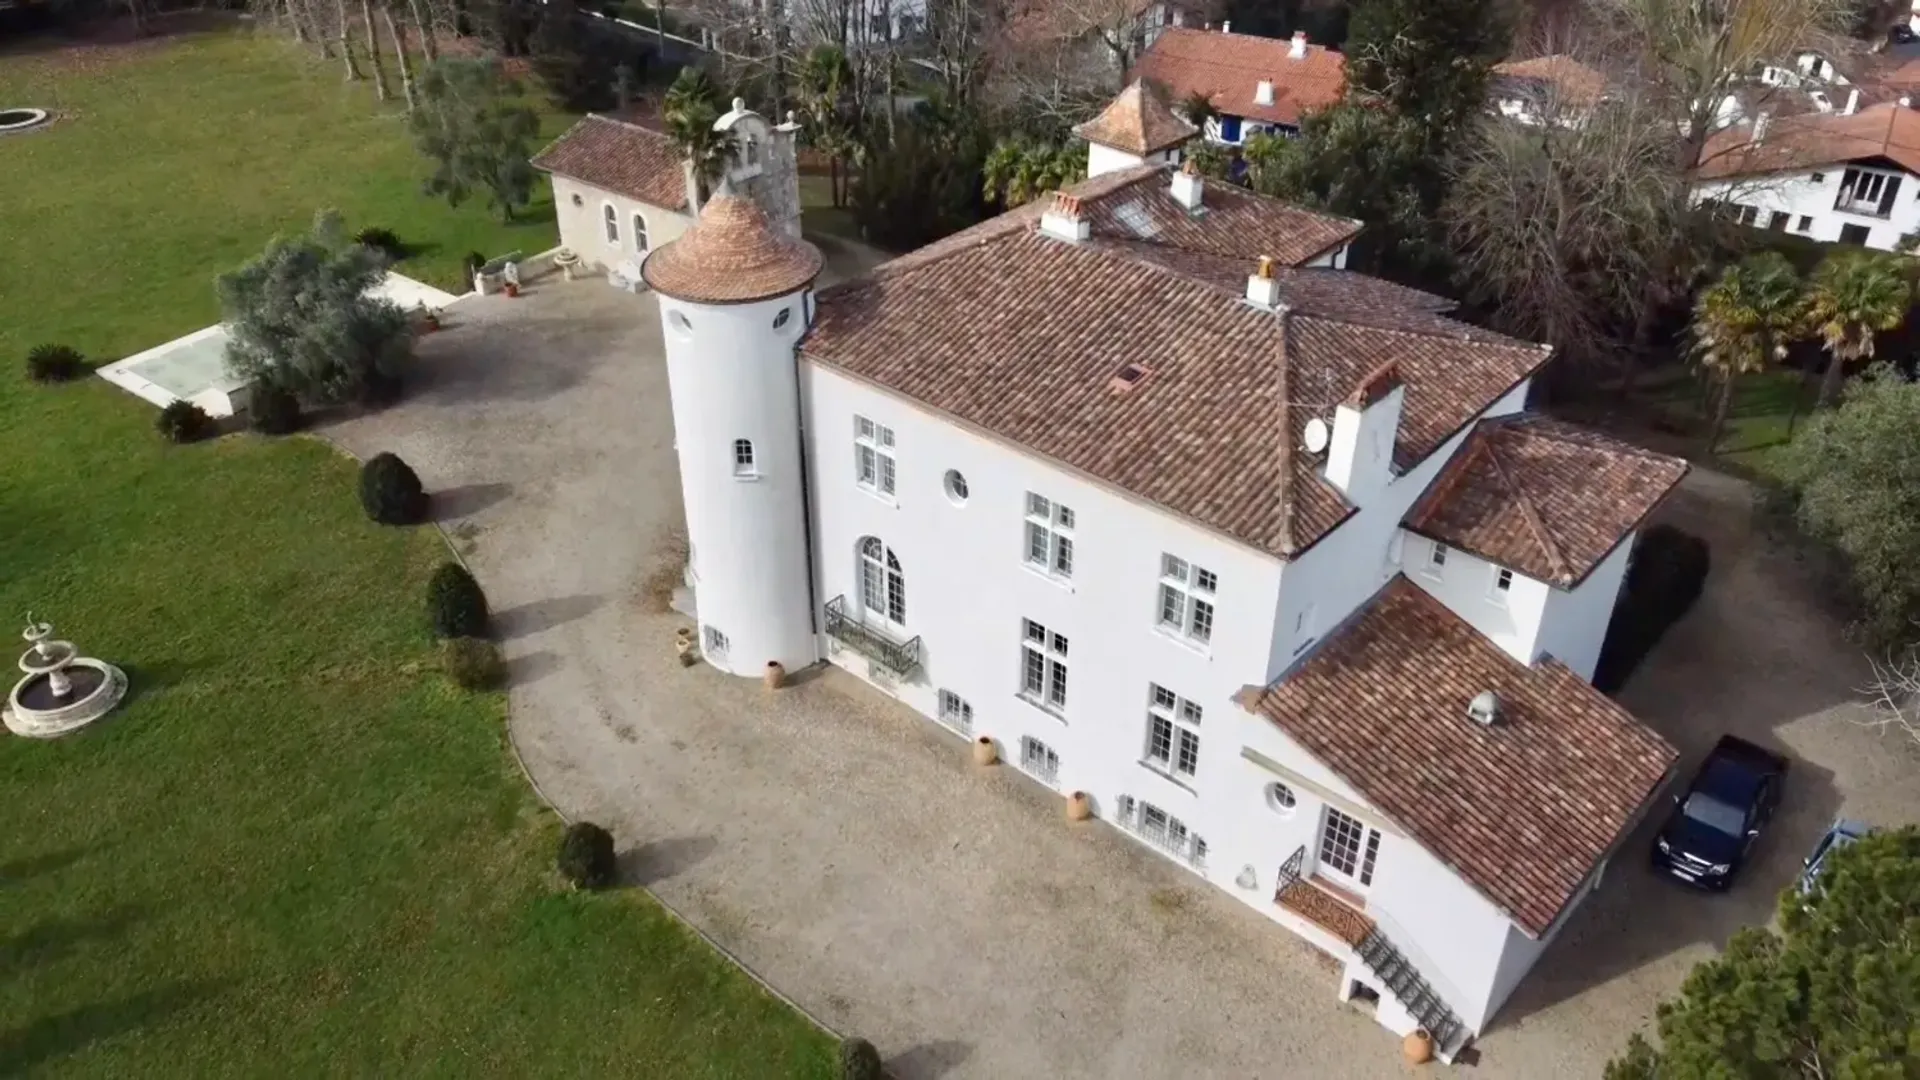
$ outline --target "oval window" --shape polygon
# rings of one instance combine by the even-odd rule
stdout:
[[[781,329],[790,322],[791,312],[791,308],[783,308],[778,312],[773,321],[773,328],[777,330]]]
[[[1298,804],[1295,794],[1287,785],[1277,782],[1266,785],[1266,800],[1270,808],[1283,816],[1290,815]]]
[[[969,497],[969,490],[967,481],[963,474],[956,470],[948,470],[945,475],[944,485],[947,496],[952,503],[957,506],[965,505]]]
[[[684,334],[691,332],[691,325],[683,313],[677,310],[669,313],[669,321],[674,329]]]

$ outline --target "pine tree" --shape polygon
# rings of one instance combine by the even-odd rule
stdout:
[[[1384,105],[1428,131],[1428,146],[1438,148],[1441,140],[1485,110],[1489,70],[1509,52],[1512,29],[1504,6],[1492,0],[1363,0],[1354,7],[1345,49],[1347,90],[1350,99]]]

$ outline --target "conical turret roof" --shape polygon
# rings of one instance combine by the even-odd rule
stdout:
[[[1129,153],[1143,156],[1180,145],[1199,133],[1197,128],[1177,115],[1154,86],[1137,78],[1095,118],[1078,126],[1074,132],[1087,141]]]
[[[696,224],[678,239],[654,251],[642,266],[642,277],[651,288],[674,299],[705,303],[746,303],[794,292],[812,281],[820,271],[824,259],[816,247],[773,228],[759,206],[748,198],[722,193],[708,202]]]

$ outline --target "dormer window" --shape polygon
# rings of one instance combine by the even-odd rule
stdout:
[[[1110,381],[1109,388],[1115,393],[1124,393],[1137,387],[1152,373],[1150,369],[1140,363],[1128,363],[1117,372]]]
[[[1515,576],[1511,570],[1503,567],[1498,567],[1495,571],[1489,596],[1490,601],[1501,608],[1507,606],[1508,599]]]

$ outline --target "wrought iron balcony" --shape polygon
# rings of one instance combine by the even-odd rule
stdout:
[[[921,640],[919,636],[902,641],[880,629],[867,625],[848,613],[845,595],[834,598],[826,606],[826,632],[829,637],[880,665],[896,677],[906,677],[920,668]]]

